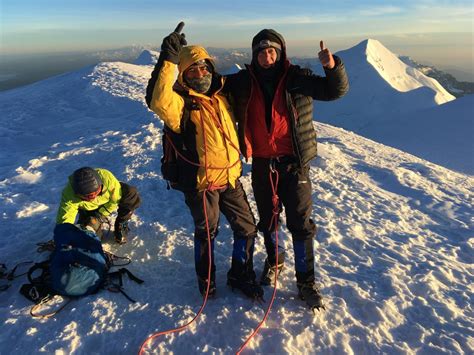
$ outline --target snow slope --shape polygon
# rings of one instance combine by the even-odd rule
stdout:
[[[401,113],[433,107],[456,99],[451,95],[434,79],[428,77],[419,71],[403,63],[396,55],[391,52],[378,41],[373,39],[368,39],[349,49],[336,52],[344,61],[350,82],[350,90],[346,96],[335,103],[319,103],[315,104],[319,111],[318,119],[324,122],[334,124],[352,130],[361,128],[373,122],[385,122],[387,114]],[[321,72],[321,66],[318,62],[313,68],[317,72]]]
[[[130,242],[123,246],[116,246],[109,237],[104,240],[105,249],[134,259],[129,269],[146,282],[142,286],[126,281],[125,290],[139,302],[132,305],[120,294],[105,291],[75,301],[51,320],[35,320],[29,316],[30,303],[17,292],[25,278],[16,279],[7,291],[0,293],[0,353],[136,354],[143,340],[153,332],[173,328],[190,320],[201,305],[194,272],[192,240],[193,224],[179,191],[167,191],[159,172],[161,152],[161,121],[144,106],[144,89],[152,67],[120,63],[104,63],[60,76],[20,89],[0,93],[1,124],[0,183],[1,229],[0,261],[11,267],[19,261],[45,259],[36,250],[36,243],[51,239],[61,190],[69,173],[84,165],[104,167],[114,172],[118,178],[138,187],[144,202],[132,220]],[[312,163],[310,175],[314,186],[314,219],[319,228],[315,246],[318,276],[327,304],[327,311],[313,315],[297,297],[291,248],[273,308],[266,325],[243,353],[311,354],[432,353],[462,354],[474,352],[473,271],[474,243],[472,213],[474,179],[327,124],[315,123],[318,131],[320,156]],[[231,230],[223,218],[216,248],[218,297],[207,304],[202,316],[187,331],[156,339],[152,350],[157,353],[230,353],[236,351],[263,316],[266,305],[253,303],[225,286],[232,251]],[[258,275],[262,269],[265,256],[263,242],[261,238],[256,242],[255,264]],[[247,165],[243,182],[255,211]],[[283,224],[281,237],[290,246],[290,239]],[[266,303],[272,290],[266,287]]]
[[[451,169],[459,171],[474,176],[474,95],[468,95],[442,105],[418,111],[392,116],[383,125],[374,122],[363,129],[364,136],[413,154]]]

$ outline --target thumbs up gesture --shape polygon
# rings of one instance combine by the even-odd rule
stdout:
[[[335,61],[331,52],[325,46],[323,41],[321,39],[320,43],[320,47],[321,51],[318,54],[319,59],[322,65],[326,68],[331,69],[335,67]]]

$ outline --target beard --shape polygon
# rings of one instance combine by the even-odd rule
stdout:
[[[208,92],[211,86],[212,80],[212,75],[213,74],[209,73],[199,78],[187,79],[185,80],[187,85],[192,89],[199,93],[203,94]]]

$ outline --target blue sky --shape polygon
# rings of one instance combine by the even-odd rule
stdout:
[[[358,1],[307,1],[300,0],[272,1],[208,1],[94,0],[0,0],[1,52],[6,53],[29,53],[116,48],[136,44],[160,44],[162,38],[170,32],[180,20],[186,21],[185,32],[190,43],[218,47],[249,47],[253,35],[263,28],[274,28],[286,37],[290,55],[312,55],[317,48],[320,39],[324,39],[330,49],[338,50],[350,47],[367,38],[378,38],[390,49],[417,57],[420,50],[433,59],[433,53],[447,62],[470,64],[472,69],[474,12],[472,0],[448,1],[439,0],[401,1],[364,0]]]

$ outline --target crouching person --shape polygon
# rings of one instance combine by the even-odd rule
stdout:
[[[91,226],[98,236],[102,237],[102,224],[111,213],[118,209],[114,227],[114,233],[115,241],[120,244],[126,243],[129,229],[128,222],[136,208],[140,206],[140,197],[136,188],[125,183],[119,181],[109,170],[98,168],[83,167],[78,169],[69,177],[68,182],[63,190],[60,204],[56,220],[56,224],[67,223],[75,224],[78,215],[77,223],[84,227]]]

